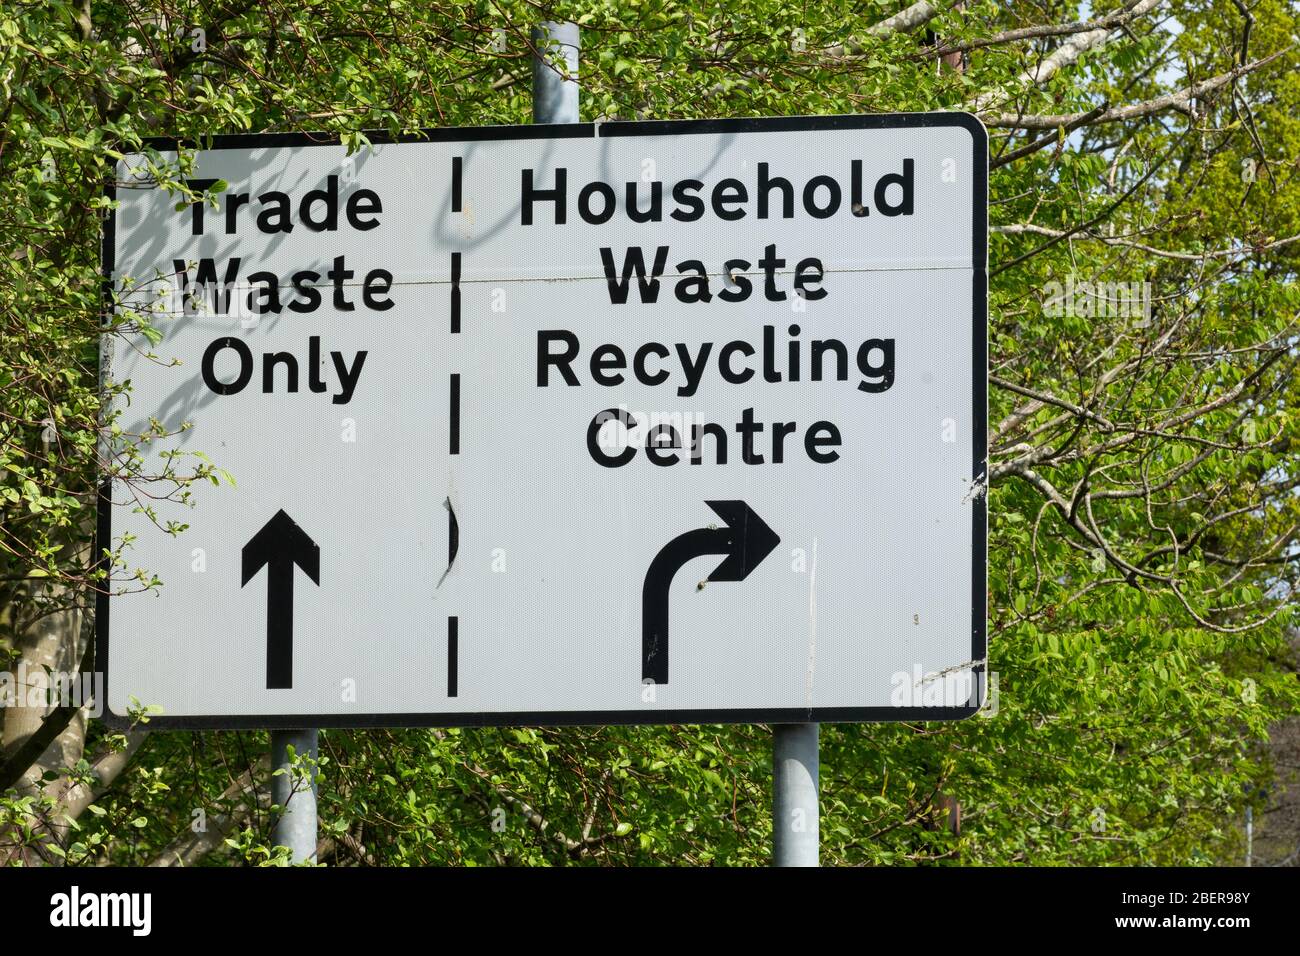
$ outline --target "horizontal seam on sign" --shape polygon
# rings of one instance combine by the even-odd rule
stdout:
[[[823,268],[823,275],[880,272],[939,271],[973,271],[974,266],[913,266],[903,267]],[[669,283],[706,277],[714,278],[733,277],[761,277],[767,274],[763,270],[730,272],[716,271],[677,273],[664,272],[653,278]],[[497,282],[558,281],[583,281],[590,280],[609,281],[609,276],[599,275],[565,276],[537,276],[506,278],[467,278],[462,275],[459,281],[463,284],[469,282],[488,283]],[[394,281],[393,285],[446,284],[451,280],[417,280],[401,282]],[[773,276],[796,276],[796,270],[773,270]],[[633,274],[625,278],[629,283],[637,281],[637,276]],[[615,281],[625,281],[621,274]],[[652,277],[646,275],[645,280],[649,281]]]
[[[467,278],[462,275],[455,284],[575,281],[610,281],[606,275],[508,277],[504,278]],[[825,268],[822,275],[882,272],[943,271],[961,272],[975,271],[975,266],[916,266],[908,267]],[[656,277],[660,282],[673,283],[686,279],[734,277],[762,277],[767,273],[760,271],[716,272],[662,273]],[[431,278],[423,279],[393,280],[388,287],[428,285],[452,285],[453,279]],[[235,282],[228,285],[221,283],[194,287],[239,290],[264,289],[272,287],[264,283]],[[292,289],[299,285],[304,288],[334,288],[334,282],[322,282],[308,283],[277,283],[274,287],[280,289]],[[145,280],[136,284],[135,290],[147,290],[149,284],[166,281],[176,274],[170,272],[161,278]],[[352,281],[339,284],[346,288],[362,288],[366,283]],[[795,276],[796,270],[775,270],[773,276]],[[634,274],[627,277],[627,282],[636,282],[638,277]],[[620,275],[615,281],[623,282],[624,278]]]

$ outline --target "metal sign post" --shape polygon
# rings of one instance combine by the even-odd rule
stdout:
[[[818,865],[819,839],[819,725],[815,723],[773,725],[773,866],[814,867]]]
[[[774,830],[773,863],[777,866],[817,866],[819,845],[818,760],[819,724],[790,724],[773,726],[773,808]],[[579,28],[575,23],[547,23],[534,30],[532,37],[536,51],[533,60],[533,123],[579,123],[579,87],[576,81],[579,65]],[[561,76],[557,69],[561,56],[567,76]]]
[[[316,762],[318,758],[318,731],[314,729],[272,730],[271,735],[272,761],[272,802],[283,809],[273,828],[272,845],[288,847],[294,864],[315,861],[317,848],[317,817]],[[304,763],[310,774],[310,786],[300,778]],[[300,768],[294,770],[288,751],[291,745]]]
[[[534,50],[532,66],[533,86],[532,94],[533,122],[539,124],[579,123],[579,86],[577,80],[579,65],[579,26],[575,23],[545,22],[531,31]]]
[[[775,866],[817,866],[819,845],[818,762],[819,727],[816,723],[773,726],[773,808],[774,830],[773,861]],[[579,63],[579,27],[572,23],[546,23],[532,32],[536,52],[533,61],[533,123],[579,123],[577,72]],[[567,76],[561,76],[549,60],[557,54],[562,55]]]
[[[281,772],[272,777],[272,803],[284,808],[273,829],[273,845],[289,847],[294,864],[314,860],[317,846],[316,761],[318,754],[318,731],[314,729],[276,730],[271,731],[272,767]],[[533,121],[544,124],[579,122],[577,73],[578,69],[579,29],[578,24],[545,22],[531,32],[536,51],[533,60]],[[305,786],[292,770],[288,750],[290,746],[300,759],[305,755],[310,761],[311,786]],[[563,66],[564,76],[557,68]]]

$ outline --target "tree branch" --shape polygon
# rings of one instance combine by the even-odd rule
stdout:
[[[1104,44],[1115,29],[1122,28],[1160,5],[1164,0],[1129,0],[1121,13],[1115,15],[1106,26],[1076,34],[1056,48],[1054,52],[1035,66],[1023,72],[1010,89],[994,90],[976,97],[971,108],[975,112],[984,112],[1005,103],[1017,90],[1044,85],[1061,70],[1075,63],[1083,54]]]
[[[1167,110],[1191,111],[1191,100],[1204,98],[1209,94],[1231,84],[1236,80],[1273,62],[1295,48],[1293,43],[1277,52],[1176,92],[1135,104],[1105,110],[1099,113],[1095,110],[1084,113],[1044,115],[1002,114],[982,118],[985,125],[992,128],[1040,129],[1074,128],[1081,126],[1137,119]]]

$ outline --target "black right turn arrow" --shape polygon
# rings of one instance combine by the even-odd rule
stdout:
[[[263,566],[267,566],[267,689],[286,689],[292,687],[293,665],[293,587],[294,565],[298,565],[319,587],[319,547],[283,510],[279,510],[242,549],[242,586],[247,584]]]
[[[684,533],[667,544],[652,561],[645,577],[643,588],[642,681],[662,685],[668,682],[669,589],[676,572],[687,562],[703,555],[722,554],[727,556],[708,577],[709,582],[742,581],[781,541],[775,533],[744,501],[706,501],[707,505],[722,518],[727,526],[720,528],[701,528]]]

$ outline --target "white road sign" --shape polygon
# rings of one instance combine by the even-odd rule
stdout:
[[[105,374],[131,388],[116,404],[123,434],[166,429],[146,446],[141,479],[107,481],[99,533],[162,584],[100,599],[98,646],[111,714],[152,706],[155,727],[346,726],[950,719],[971,715],[985,699],[986,143],[984,128],[965,113],[441,130],[356,151],[303,135],[217,137],[186,174],[200,189],[224,180],[217,203],[188,205],[150,184],[143,155],[121,162],[105,256],[122,308],[150,311],[161,340],[105,338]],[[235,479],[176,500],[164,475],[195,468],[200,452]]]

